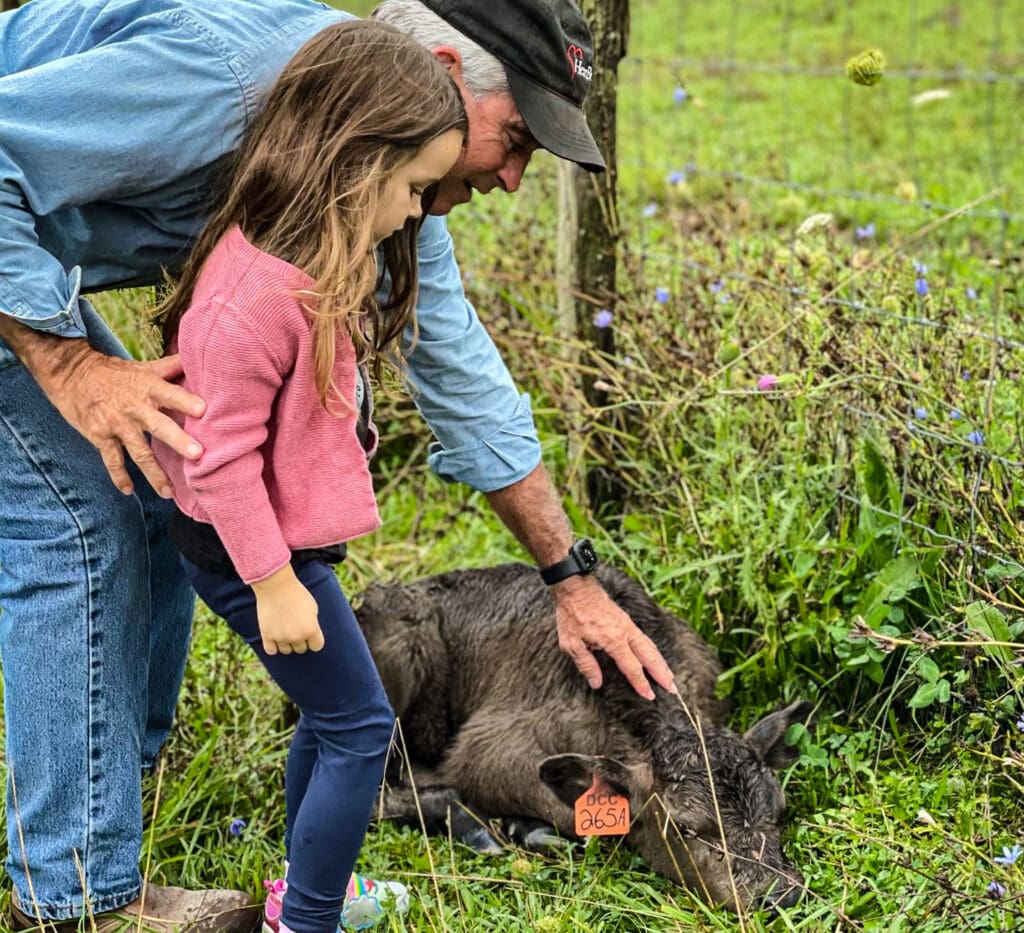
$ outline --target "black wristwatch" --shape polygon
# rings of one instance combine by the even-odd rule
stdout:
[[[549,585],[557,583],[573,575],[585,575],[591,573],[600,561],[589,539],[580,539],[572,545],[566,558],[539,571],[544,582]]]

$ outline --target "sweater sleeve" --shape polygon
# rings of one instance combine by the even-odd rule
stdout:
[[[230,306],[211,304],[194,306],[183,318],[177,344],[190,388],[206,400],[206,411],[200,418],[187,417],[184,429],[203,445],[204,452],[198,460],[185,462],[185,480],[215,528],[243,582],[251,583],[265,578],[289,562],[291,554],[274,511],[263,475],[264,459],[261,449],[267,439],[274,400],[281,388],[287,368],[256,332],[251,321]]]

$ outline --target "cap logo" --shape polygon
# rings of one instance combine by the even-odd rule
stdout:
[[[587,81],[592,80],[593,74],[593,68],[584,63],[584,50],[574,44],[568,47],[567,52],[567,57],[570,64],[572,78],[580,77]]]

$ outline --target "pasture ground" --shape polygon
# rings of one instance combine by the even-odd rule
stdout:
[[[628,503],[622,520],[588,513],[579,494],[568,498],[577,527],[715,645],[728,669],[721,688],[732,695],[737,729],[798,696],[819,702],[819,725],[798,736],[802,758],[784,777],[790,807],[785,846],[811,889],[802,905],[778,917],[729,914],[703,906],[613,845],[588,844],[574,860],[511,853],[495,860],[385,825],[371,828],[360,869],[405,881],[416,894],[411,912],[389,928],[406,931],[872,931],[929,933],[1024,929],[1024,862],[995,861],[1024,838],[1024,679],[1022,673],[1021,303],[1021,3],[1014,2],[710,2],[635,2],[631,60],[622,66],[622,297],[612,312],[616,354],[570,363],[554,319],[555,172],[541,154],[517,197],[479,200],[451,218],[469,292],[534,403],[548,465],[563,489],[578,492],[586,469],[599,460],[621,481]],[[161,777],[147,780],[146,864],[154,881],[261,889],[260,880],[277,870],[284,815],[280,796],[289,731],[282,702],[225,628],[200,609],[178,722]],[[352,594],[370,582],[524,558],[477,493],[440,483],[424,466],[427,435],[402,393],[384,386],[377,419],[386,440],[375,462],[385,527],[353,547],[339,574]],[[137,353],[155,352],[143,321],[149,293],[107,295],[99,302]],[[854,87],[842,73],[847,57],[873,45],[885,50],[891,72],[874,88]],[[608,410],[588,412],[577,385],[581,364],[608,385]],[[915,105],[915,95],[938,88],[951,93]],[[800,235],[801,223],[819,212],[831,215]],[[778,377],[769,392],[755,388],[765,374]]]

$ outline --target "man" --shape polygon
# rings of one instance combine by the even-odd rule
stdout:
[[[116,913],[144,914],[149,930],[247,930],[254,920],[238,892],[195,892],[150,886],[142,903],[138,859],[142,829],[140,771],[152,765],[171,725],[185,660],[194,601],[166,535],[169,487],[149,448],[147,435],[158,436],[186,457],[202,453],[165,412],[203,413],[203,401],[168,382],[180,372],[176,358],[135,363],[81,294],[87,291],[157,282],[183,259],[205,216],[214,180],[276,73],[306,39],[342,15],[309,0],[35,0],[0,21],[0,202],[0,628],[7,728],[9,859],[18,929],[42,920],[76,921],[87,909],[98,915],[98,929],[114,928]],[[609,652],[640,694],[654,696],[645,675],[672,690],[671,673],[654,647],[587,574],[594,557],[585,543],[573,545],[569,524],[542,465],[528,397],[520,396],[463,292],[445,222],[438,216],[425,222],[420,241],[419,339],[408,365],[418,404],[438,440],[429,462],[440,475],[478,487],[543,569],[557,603],[559,642],[594,688],[602,679],[592,648]],[[604,166],[580,110],[592,66],[589,32],[571,0],[500,0],[481,12],[473,0],[391,0],[378,13],[432,48],[463,92],[471,124],[466,150],[433,201],[437,215],[496,187],[513,193],[538,145],[594,171]]]

